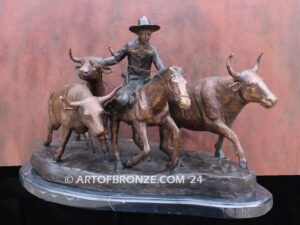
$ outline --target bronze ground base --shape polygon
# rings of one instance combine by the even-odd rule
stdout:
[[[141,195],[204,195],[227,198],[246,198],[253,197],[256,189],[256,177],[252,171],[240,168],[236,163],[228,160],[221,160],[216,158],[211,154],[203,152],[189,151],[185,151],[181,153],[181,158],[184,165],[171,172],[165,170],[168,158],[164,153],[159,150],[157,143],[151,143],[151,153],[152,159],[150,162],[144,161],[130,169],[125,169],[118,173],[114,171],[114,162],[105,162],[99,143],[94,139],[94,144],[97,150],[96,153],[89,152],[84,141],[75,142],[70,140],[67,146],[61,162],[57,163],[54,159],[55,155],[55,150],[58,146],[58,141],[53,142],[52,146],[46,147],[41,146],[37,149],[32,156],[31,161],[32,167],[45,179],[49,181],[97,191],[106,192],[129,193]],[[140,151],[131,140],[125,139],[119,139],[119,146],[122,159],[124,162]]]

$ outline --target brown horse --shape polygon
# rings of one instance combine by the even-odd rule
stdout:
[[[234,72],[230,65],[233,55],[231,54],[227,61],[227,69],[230,76],[224,77],[211,77],[199,80],[190,85],[188,91],[192,101],[190,109],[182,109],[176,101],[169,98],[170,114],[179,128],[183,127],[190,130],[199,131],[209,131],[218,134],[219,138],[215,145],[216,151],[215,156],[219,158],[225,158],[221,148],[224,138],[228,138],[233,144],[236,154],[239,158],[239,165],[244,168],[247,168],[247,163],[245,155],[238,138],[234,131],[230,128],[239,113],[247,103],[254,102],[259,103],[266,108],[270,108],[276,104],[277,100],[276,96],[271,92],[261,78],[257,74],[262,52],[259,56],[253,69],[245,70],[241,72]],[[168,152],[167,141],[171,134],[166,130],[160,130],[161,136],[161,141],[160,148]]]
[[[132,126],[133,134],[133,139],[136,144],[142,151],[131,159],[126,162],[125,166],[129,168],[139,163],[140,161],[148,156],[150,152],[150,148],[147,135],[147,126],[158,126],[171,132],[173,136],[173,143],[174,152],[164,151],[171,157],[171,164],[168,164],[168,169],[172,170],[178,165],[179,157],[179,131],[173,119],[170,117],[169,112],[168,99],[170,95],[177,99],[180,107],[187,109],[191,104],[190,99],[187,93],[187,83],[183,76],[182,69],[173,66],[166,68],[151,78],[151,80],[139,88],[135,93],[135,100],[133,104],[121,111],[119,111],[111,116],[111,129],[112,135],[111,140],[115,158],[116,160],[116,170],[123,169],[123,165],[120,158],[120,153],[117,146],[119,125],[120,121],[122,121]],[[122,89],[118,92],[122,94]]]

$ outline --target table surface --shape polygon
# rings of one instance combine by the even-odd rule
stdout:
[[[271,193],[257,183],[255,195],[249,198],[230,199],[226,198],[218,198],[200,195],[150,195],[139,195],[119,193],[94,191],[51,182],[44,179],[33,169],[30,163],[25,163],[20,170],[20,181],[24,188],[32,194],[47,201],[69,206],[96,210],[122,212],[151,213],[168,214],[189,215],[218,218],[230,218],[234,219],[259,217],[270,211],[273,205],[273,198]]]

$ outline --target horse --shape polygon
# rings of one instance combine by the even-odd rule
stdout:
[[[177,167],[179,160],[179,130],[169,113],[169,109],[168,100],[169,96],[173,96],[177,100],[180,107],[187,109],[191,103],[187,90],[187,82],[183,76],[183,72],[181,68],[173,66],[164,69],[154,76],[146,83],[140,86],[136,91],[134,95],[134,102],[130,105],[126,106],[124,110],[118,110],[110,115],[111,127],[111,142],[115,159],[115,170],[121,170],[125,167],[130,168],[136,165],[150,154],[150,147],[147,134],[147,126],[158,126],[171,132],[173,136],[172,145],[173,143],[173,151],[163,151],[170,156],[171,163],[167,163],[167,169],[172,170]],[[131,159],[128,160],[123,166],[118,148],[118,135],[120,120],[132,126],[133,135],[133,139],[135,143],[142,151]],[[122,87],[117,94],[115,99],[117,99],[118,93],[122,93]],[[109,106],[110,102],[106,105]]]

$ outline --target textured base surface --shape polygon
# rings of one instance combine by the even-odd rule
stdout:
[[[20,171],[20,181],[24,188],[34,195],[44,200],[64,205],[89,209],[94,210],[139,213],[167,214],[188,215],[218,218],[232,218],[230,219],[259,217],[265,214],[272,208],[273,202],[272,194],[257,183],[256,190],[253,196],[249,198],[222,198],[199,195],[140,195],[119,193],[94,191],[66,185],[50,182],[44,179],[31,168],[31,163],[24,164]]]
[[[96,153],[89,152],[84,141],[77,142],[70,140],[67,146],[61,162],[57,163],[54,159],[56,154],[55,151],[59,144],[58,140],[49,147],[41,147],[36,150],[32,156],[31,161],[32,166],[45,180],[92,190],[107,192],[132,193],[146,195],[174,195],[199,194],[220,197],[233,198],[250,197],[255,193],[256,179],[253,171],[241,168],[234,162],[227,160],[221,160],[208,153],[192,151],[185,151],[181,153],[181,159],[184,165],[178,168],[174,171],[165,171],[168,158],[164,153],[159,150],[157,143],[151,143],[151,153],[152,159],[150,162],[144,161],[130,169],[125,169],[118,173],[114,171],[114,162],[106,162],[97,140],[94,140],[94,144],[97,150]],[[126,161],[140,151],[132,141],[127,139],[119,139],[119,146],[122,160]]]

